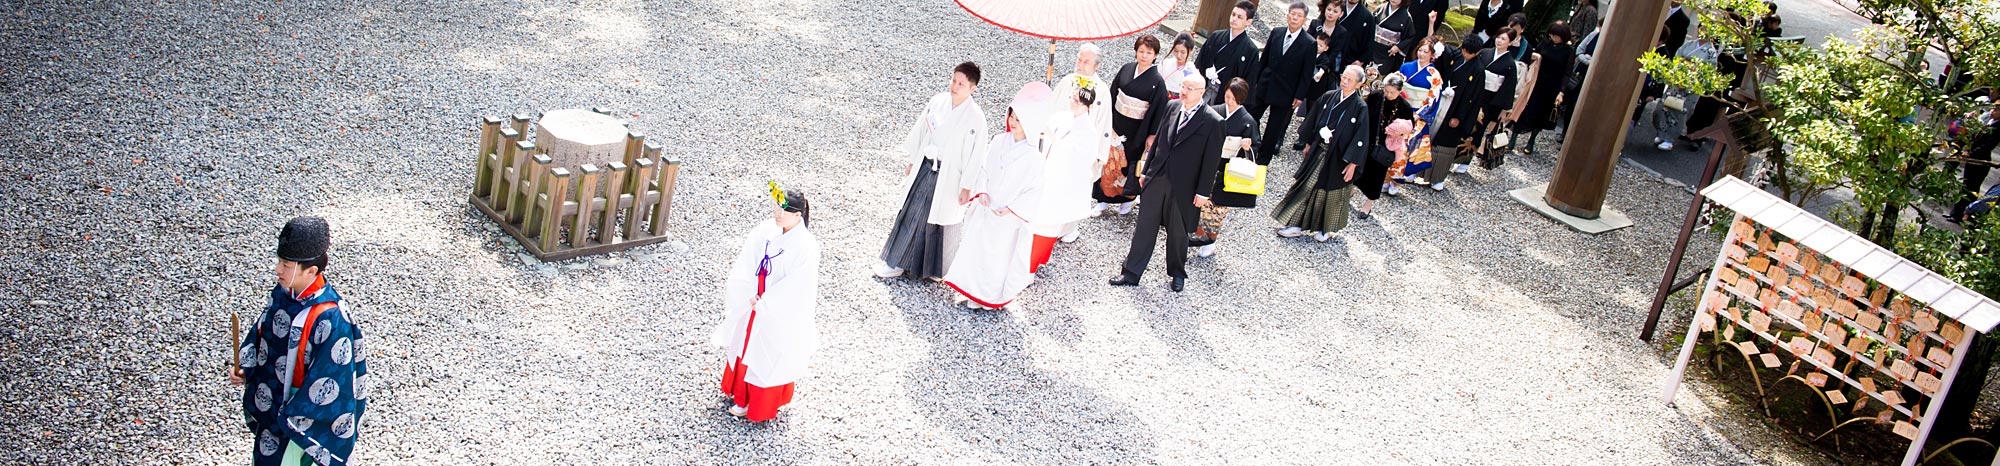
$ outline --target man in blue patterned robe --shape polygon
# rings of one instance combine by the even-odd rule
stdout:
[[[231,374],[231,382],[243,385],[242,405],[246,423],[254,437],[253,464],[258,466],[303,465],[340,466],[348,464],[361,425],[369,388],[362,335],[352,314],[323,276],[331,239],[326,221],[316,217],[299,217],[288,222],[280,233],[276,271],[278,284],[271,290],[271,300],[248,336],[240,343],[240,367]]]

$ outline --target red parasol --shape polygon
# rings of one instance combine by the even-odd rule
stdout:
[[[1075,40],[1080,41],[1110,39],[1141,31],[1164,20],[1179,1],[1173,0],[956,0],[957,4],[976,17],[1008,30],[1032,36],[1050,39],[1048,76],[1052,80],[1055,40]]]

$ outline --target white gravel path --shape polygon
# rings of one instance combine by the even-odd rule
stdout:
[[[633,463],[1720,464],[1758,461],[1655,397],[1665,362],[1634,336],[1688,194],[1622,169],[1610,196],[1639,226],[1594,238],[1571,232],[1507,200],[1504,191],[1546,179],[1548,157],[1527,157],[1440,194],[1408,193],[1327,245],[1273,237],[1266,207],[1233,215],[1217,258],[1194,260],[1187,294],[1167,292],[1160,259],[1140,288],[1107,288],[1131,231],[1130,217],[1089,221],[1012,313],[975,313],[951,306],[942,285],[867,277],[899,201],[900,157],[888,151],[923,98],[942,89],[950,65],[969,58],[987,66],[980,101],[994,118],[1021,82],[1042,77],[1044,43],[982,24],[949,2],[583,1],[8,1],[0,10],[0,232],[0,464],[239,464],[248,459],[234,388],[224,385],[228,312],[260,310],[277,226],[295,214],[325,215],[336,228],[331,279],[364,318],[378,384],[358,456],[370,464],[620,464]],[[617,109],[684,163],[674,219],[675,243],[552,265],[530,262],[466,203],[476,116],[599,105]],[[827,251],[820,323],[825,345],[795,404],[775,422],[753,426],[727,415],[715,390],[715,357],[702,343],[718,318],[716,290],[738,236],[767,211],[761,184],[773,178],[814,195],[816,229]],[[1129,58],[1130,39],[1107,42],[1106,76]],[[1289,175],[1298,157],[1287,153],[1271,171]]]

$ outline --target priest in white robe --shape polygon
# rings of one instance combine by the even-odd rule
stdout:
[[[1091,114],[1097,94],[1087,85],[1067,99],[1065,109],[1050,116],[1051,125],[1045,137],[1045,170],[1041,201],[1033,214],[1025,216],[1034,222],[1031,226],[1035,242],[1030,271],[1035,272],[1050,260],[1055,242],[1066,234],[1074,234],[1076,222],[1093,215],[1093,190],[1109,154],[1107,148],[1100,145],[1102,129]],[[1083,83],[1092,84],[1090,78],[1083,78]]]
[[[998,309],[1007,307],[1035,278],[1028,268],[1034,238],[1029,229],[1031,222],[1021,214],[1039,206],[1043,183],[1044,161],[1039,138],[1034,135],[1044,133],[1051,91],[1044,83],[1030,82],[1020,90],[1009,108],[1006,133],[997,136],[988,143],[983,177],[973,183],[975,200],[965,222],[964,244],[953,258],[954,265],[943,281],[965,299],[969,309]]]
[[[874,275],[884,278],[902,276],[907,273],[914,277],[937,279],[945,275],[959,241],[959,228],[971,197],[970,185],[980,174],[980,158],[984,153],[981,147],[987,139],[986,121],[973,93],[980,79],[980,69],[970,61],[954,67],[949,91],[931,97],[922,113],[913,123],[900,148],[908,157],[903,184],[904,202],[883,249]]]
[[[773,182],[774,214],[750,231],[729,272],[724,292],[723,321],[711,335],[711,343],[725,357],[721,389],[730,396],[729,413],[759,422],[775,418],[777,409],[792,401],[796,381],[807,375],[809,363],[819,344],[814,320],[821,250],[809,227],[810,207],[805,196],[797,191],[779,191]]]

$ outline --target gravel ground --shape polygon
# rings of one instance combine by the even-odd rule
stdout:
[[[255,312],[270,281],[272,238],[286,217],[325,215],[336,230],[331,279],[365,322],[377,388],[358,457],[370,463],[1288,463],[1715,464],[1759,461],[1656,397],[1664,361],[1633,338],[1688,194],[1621,169],[1610,196],[1639,226],[1593,238],[1574,233],[1511,202],[1504,191],[1547,178],[1549,157],[1526,157],[1442,193],[1406,193],[1329,244],[1274,238],[1266,207],[1233,215],[1217,258],[1194,260],[1187,294],[1168,293],[1160,260],[1141,288],[1107,288],[1131,231],[1130,216],[1085,222],[1084,241],[1063,247],[1016,312],[976,313],[953,307],[943,286],[867,276],[899,201],[900,156],[887,151],[926,96],[943,89],[948,66],[966,58],[988,65],[980,100],[992,118],[1021,82],[1042,77],[1045,43],[981,24],[948,2],[883,1],[859,3],[636,1],[8,1],[0,10],[0,245],[0,464],[239,464],[251,445],[225,380],[229,311]],[[587,106],[613,107],[684,162],[672,243],[550,265],[529,260],[466,204],[477,116]],[[777,421],[756,426],[728,416],[715,390],[717,356],[701,344],[718,318],[716,290],[737,238],[766,212],[762,183],[775,179],[813,194],[826,258],[819,320],[825,345],[795,404]],[[1128,61],[1130,40],[1117,40],[1107,64]],[[1285,154],[1272,171],[1290,174],[1298,157]]]

